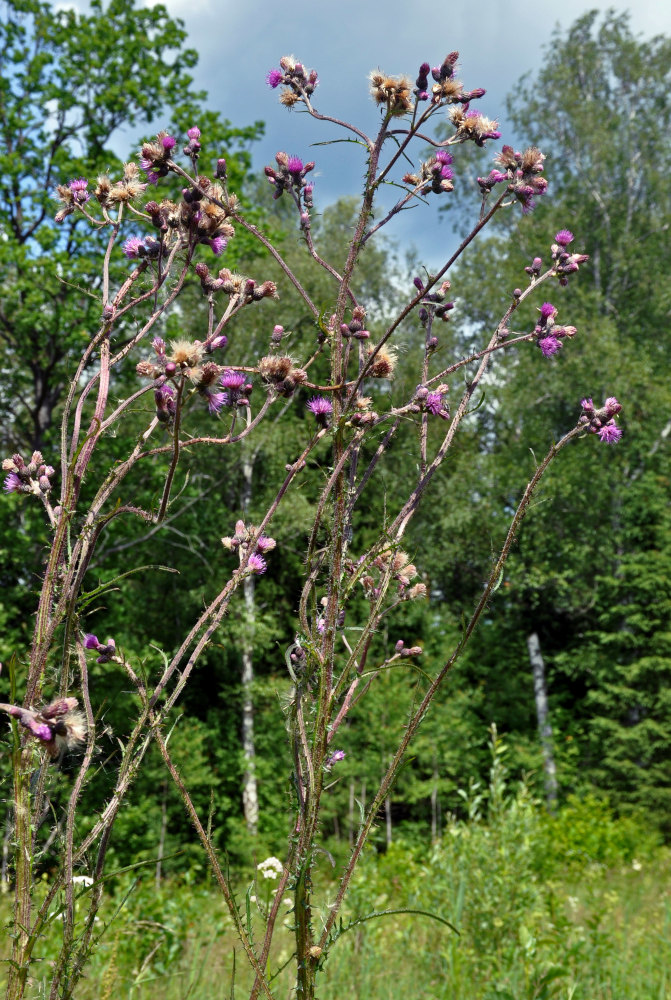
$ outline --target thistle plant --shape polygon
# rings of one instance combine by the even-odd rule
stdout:
[[[305,253],[332,281],[332,299],[325,313],[310,296],[271,238],[249,220],[238,194],[228,186],[226,161],[194,124],[182,138],[162,130],[117,177],[77,178],[58,188],[60,221],[75,212],[106,240],[99,322],[79,360],[63,407],[59,455],[7,458],[5,490],[41,501],[52,533],[29,652],[13,672],[15,691],[2,709],[14,723],[15,930],[7,996],[15,1000],[25,996],[36,946],[56,899],[63,899],[63,943],[50,980],[50,997],[72,997],[96,941],[95,919],[102,898],[111,830],[149,746],[155,743],[201,841],[252,972],[251,998],[277,996],[270,960],[272,940],[291,896],[296,990],[302,1000],[310,1000],[342,928],[342,908],[358,859],[425,715],[487,608],[537,485],[563,447],[592,432],[608,445],[620,437],[618,400],[576,402],[575,422],[550,448],[523,491],[500,552],[447,662],[423,664],[423,695],[409,706],[401,739],[363,816],[335,895],[327,904],[313,892],[322,810],[346,751],[343,725],[385,669],[418,660],[423,648],[400,639],[385,651],[377,637],[404,603],[428,598],[422,571],[403,546],[409,526],[475,403],[493,361],[505,351],[538,349],[538,364],[550,364],[578,332],[562,324],[546,289],[571,282],[587,257],[571,250],[574,234],[561,229],[531,261],[485,344],[447,364],[441,359],[441,332],[454,310],[449,273],[481,231],[502,211],[530,211],[547,189],[542,152],[503,145],[474,193],[472,230],[438,270],[409,280],[404,303],[393,318],[371,315],[352,287],[359,259],[368,242],[411,204],[455,197],[463,146],[487,147],[501,137],[496,123],[474,108],[485,91],[465,88],[456,75],[457,52],[435,67],[423,63],[415,80],[371,73],[371,95],[380,112],[375,135],[316,108],[317,72],[286,56],[266,76],[284,106],[342,130],[365,154],[365,179],[354,232],[343,260],[324,260],[313,237],[315,163],[280,150],[264,172],[275,197],[291,201]],[[307,526],[296,638],[284,654],[293,692],[286,707],[289,738],[284,769],[294,792],[284,858],[271,858],[274,893],[260,908],[264,933],[256,942],[221,857],[172,756],[164,726],[233,603],[280,552],[272,533],[277,512],[304,484],[310,462],[323,471],[313,522]],[[156,531],[166,523],[175,500],[181,459],[245,445],[291,406],[308,408],[310,433],[302,449],[285,456],[285,472],[258,524],[229,511],[229,534],[220,540],[232,556],[230,574],[172,652],[150,664],[133,662],[119,634],[101,641],[88,629],[79,599],[98,545],[118,518],[138,519]],[[311,350],[297,357],[286,350],[280,301],[264,353],[235,364],[226,357],[249,309],[279,296],[273,280],[236,273],[225,265],[228,243],[244,230],[281,269],[315,322]],[[88,679],[92,659],[126,673],[137,715],[122,749],[114,790],[83,834],[76,823],[82,790],[95,760],[100,694]],[[39,904],[34,897],[35,833],[42,821],[51,771],[77,743],[82,747],[63,825],[61,864]],[[362,541],[360,526],[371,483],[389,460],[400,428],[412,427],[416,449],[414,480],[405,494],[388,498],[375,541]],[[153,412],[125,457],[101,469],[101,441],[150,401]],[[202,326],[173,340],[164,333],[188,279],[199,283],[203,299]],[[386,391],[398,369],[397,339],[410,326],[421,331],[421,348],[414,359],[413,388],[402,401]],[[117,500],[130,473],[148,464],[162,469],[162,487],[152,509]],[[84,859],[91,859],[85,919],[74,934],[74,886]],[[527,300],[538,304],[535,328],[515,330],[516,313]],[[392,207],[377,209],[379,193],[391,182],[402,191]],[[119,398],[120,374],[132,364],[138,378],[133,390]],[[115,285],[111,263],[126,257],[126,279]],[[212,423],[207,434],[194,430],[197,409]],[[447,117],[449,135],[432,129]]]

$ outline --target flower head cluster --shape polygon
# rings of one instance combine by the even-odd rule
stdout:
[[[56,215],[54,220],[58,223],[63,222],[66,217],[74,212],[76,207],[85,205],[89,200],[91,196],[88,190],[88,181],[84,178],[72,179],[67,185],[58,185],[56,189],[59,200],[63,203],[63,207]]]
[[[98,176],[95,192],[96,199],[103,208],[112,208],[118,204],[131,202],[146,190],[147,184],[140,180],[140,170],[136,163],[130,162],[124,164],[123,176],[121,180],[113,183],[107,175]]]
[[[539,308],[539,317],[534,330],[537,345],[545,357],[549,357],[557,353],[563,345],[563,338],[571,338],[576,335],[576,328],[572,326],[560,326],[555,323],[557,311],[556,307],[547,301]]]
[[[396,599],[405,601],[426,597],[427,591],[426,585],[422,582],[411,584],[418,574],[416,566],[410,562],[409,556],[400,549],[393,550],[388,549],[377,555],[371,562],[367,571],[360,579],[366,597],[372,602],[377,602],[381,593],[381,586],[383,578],[390,578],[396,581],[397,587]],[[348,563],[347,567],[350,573],[355,573],[358,567],[354,564]]]
[[[147,181],[152,184],[156,184],[160,177],[166,176],[169,170],[172,153],[176,144],[176,139],[164,130],[158,133],[154,141],[144,143],[141,149],[140,167],[145,171]]]
[[[292,56],[283,56],[280,60],[280,68],[273,68],[266,74],[266,83],[273,89],[283,85],[280,97],[280,102],[287,107],[291,107],[300,102],[307,103],[319,83],[317,71],[313,69],[306,69],[302,63],[298,61]]]
[[[257,530],[254,525],[246,526],[243,520],[237,520],[235,528],[235,535],[222,538],[222,545],[230,551],[238,551],[241,566],[246,563],[246,569],[248,573],[259,575],[265,573],[267,565],[264,555],[276,548],[276,542],[273,538],[263,535],[257,535]]]
[[[137,236],[131,236],[126,239],[122,245],[122,253],[129,259],[157,259],[161,249],[161,243],[157,240],[150,236],[142,238]]]
[[[446,400],[446,395],[449,389],[448,384],[441,384],[434,390],[429,390],[426,386],[420,385],[417,389],[415,395],[415,399],[424,411],[432,415],[445,419],[449,419],[450,413],[448,404]]]
[[[353,308],[351,320],[347,323],[344,322],[340,324],[340,333],[343,338],[348,339],[351,337],[361,341],[370,339],[370,332],[365,327],[366,311],[364,307],[358,305]],[[335,331],[335,317],[331,317],[330,330]]]
[[[623,431],[615,422],[614,418],[623,408],[615,397],[610,397],[605,400],[603,407],[596,408],[591,398],[586,398],[581,401],[582,411],[579,423],[584,426],[592,433],[597,433],[603,443],[613,444],[620,440]]]
[[[394,116],[400,116],[411,110],[413,106],[412,97],[412,82],[407,76],[395,77],[387,76],[377,69],[371,73],[369,78],[371,83],[371,95],[374,101],[380,106],[384,105],[388,113]]]
[[[407,658],[421,655],[423,651],[421,646],[417,646],[407,647],[403,640],[398,640],[395,646],[395,654],[404,658]]]
[[[455,78],[455,71],[459,55],[457,51],[449,52],[441,64],[432,68],[425,62],[420,66],[414,93],[417,101],[425,101],[431,99],[432,104],[438,105],[460,103],[466,107],[472,101],[485,95],[485,91],[482,87],[471,91],[465,91],[462,82]],[[431,76],[433,82],[429,93],[429,76]]]
[[[89,633],[84,635],[84,645],[85,649],[94,650],[99,654],[97,658],[96,662],[101,663],[107,663],[116,657],[116,644],[113,638],[108,637],[104,643],[100,641],[94,634]]]
[[[257,865],[257,869],[263,878],[268,879],[275,880],[281,876],[284,870],[282,863],[278,858],[272,856]]]
[[[421,323],[428,329],[431,320],[435,317],[445,322],[449,321],[449,314],[454,308],[454,302],[445,300],[451,285],[449,280],[444,280],[438,288],[426,293],[424,283],[418,275],[413,281],[414,286],[423,295],[418,313]],[[433,350],[438,346],[438,339],[432,335],[427,343],[428,349]]]
[[[41,452],[35,451],[32,455],[30,460],[27,464],[20,454],[16,453],[10,458],[3,460],[2,467],[7,474],[4,481],[3,488],[8,493],[21,493],[32,494],[43,497],[52,489],[51,479],[55,472],[54,468],[44,463]]]
[[[168,380],[187,379],[207,403],[210,413],[217,413],[225,405],[248,405],[252,386],[243,375],[225,369],[223,374],[220,366],[204,359],[213,350],[226,344],[228,339],[220,334],[204,342],[185,339],[171,342],[169,351],[161,337],[155,337],[152,343],[156,359],[140,361],[135,368],[139,376],[160,380],[154,391],[157,416],[162,423],[171,423],[176,411],[176,394],[173,386]]]
[[[581,264],[589,259],[589,255],[577,253],[571,253],[566,249],[574,239],[573,233],[569,230],[565,229],[559,231],[555,237],[555,242],[551,247],[551,255],[554,262],[554,270],[559,278],[559,284],[565,287],[568,283],[569,275],[577,272]]]
[[[406,173],[403,178],[404,183],[419,187],[421,194],[451,192],[454,187],[452,182],[454,173],[450,165],[453,161],[451,154],[445,150],[441,149],[428,161],[422,162],[419,174]]]
[[[308,183],[305,178],[315,168],[315,161],[304,162],[297,156],[280,151],[275,156],[277,167],[265,166],[264,171],[269,182],[274,188],[273,199],[278,199],[285,190],[292,190],[298,198],[304,212],[309,214],[309,210],[313,204],[313,185]]]
[[[209,246],[215,255],[219,256],[227,246],[229,239],[235,235],[235,230],[229,219],[230,213],[236,209],[237,201],[231,196],[226,196],[221,185],[204,176],[200,176],[195,186],[182,188],[182,202],[179,209],[179,227],[187,238],[195,238],[197,242]],[[162,207],[151,203],[147,207],[155,225],[162,223]],[[170,203],[165,205],[168,212]]]
[[[188,142],[183,149],[184,154],[195,160],[198,156],[201,150],[201,145],[200,141],[201,135],[200,129],[196,126],[192,126],[187,131]]]
[[[37,739],[44,744],[52,758],[57,758],[63,749],[73,747],[86,739],[87,729],[86,721],[81,712],[77,711],[78,701],[75,697],[58,698],[40,710],[29,709],[3,703],[0,708],[13,717]]]
[[[196,273],[200,279],[203,292],[208,295],[213,292],[222,292],[230,297],[232,306],[248,305],[266,298],[278,299],[276,283],[269,280],[259,284],[252,278],[235,273],[226,268],[219,270],[217,278],[213,277],[205,263],[199,262],[195,268]]]
[[[449,116],[456,129],[455,139],[459,142],[473,141],[479,147],[484,146],[486,140],[500,138],[501,133],[498,129],[498,122],[487,118],[479,112],[472,110],[468,110],[464,107],[454,107]]]
[[[497,166],[496,176],[503,172],[508,182],[508,189],[517,199],[521,204],[524,213],[531,211],[535,205],[535,198],[544,195],[549,184],[544,177],[540,176],[543,172],[545,156],[535,147],[530,147],[522,153],[515,151],[510,145],[504,145],[500,153],[494,158]],[[490,175],[492,185],[501,182]],[[489,184],[489,179],[485,179],[485,184]]]
[[[308,375],[303,369],[296,367],[291,358],[287,356],[268,355],[259,361],[259,372],[266,383],[272,386],[280,396],[289,397],[293,394],[297,387],[306,381]]]

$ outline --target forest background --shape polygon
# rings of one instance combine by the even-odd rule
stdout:
[[[472,817],[492,766],[491,722],[505,738],[508,777],[523,779],[531,797],[555,798],[546,777],[549,752],[555,764],[559,810],[587,802],[600,823],[611,813],[671,836],[671,602],[669,320],[669,76],[671,41],[639,39],[625,15],[589,13],[552,38],[538,73],[515,88],[507,110],[517,136],[544,149],[551,195],[523,223],[509,215],[450,277],[456,306],[439,345],[449,355],[463,353],[495,324],[508,297],[548,233],[569,226],[591,262],[565,293],[579,337],[549,364],[530,352],[506,354],[441,478],[439,496],[416,516],[408,546],[430,593],[383,642],[423,646],[422,665],[444,661],[481,587],[522,487],[534,468],[534,451],[558,437],[581,396],[614,394],[625,404],[622,439],[616,448],[570,449],[542,485],[486,618],[427,720],[381,818],[374,838],[380,849],[436,843],[456,819]],[[119,137],[198,124],[212,157],[226,153],[231,178],[253,216],[271,229],[314,301],[328,306],[329,285],[304,262],[294,220],[251,169],[251,149],[263,130],[259,123],[225,121],[191,82],[196,59],[183,29],[159,7],[136,9],[130,0],[93,4],[86,16],[18,0],[5,5],[1,28],[8,43],[15,14],[35,15],[45,31],[41,53],[29,64],[30,98],[13,105],[6,70],[3,85],[0,211],[0,335],[3,377],[0,400],[3,453],[50,449],[69,372],[97,317],[96,289],[103,249],[75,218],[54,226],[53,185],[118,167]],[[183,700],[171,745],[195,800],[206,814],[213,799],[216,843],[240,866],[283,850],[289,777],[277,770],[286,738],[282,704],[289,690],[283,651],[293,641],[301,552],[319,482],[315,483],[274,527],[282,554],[226,619]],[[173,649],[184,627],[210,597],[217,568],[227,555],[202,541],[223,534],[238,515],[253,518],[264,508],[288,450],[307,435],[305,407],[296,405],[240,458],[191,469],[165,535],[118,523],[91,570],[88,631],[113,636],[138,658]],[[323,832],[332,851],[351,838],[360,802],[385,767],[403,719],[395,713],[397,685],[413,685],[409,674],[389,670],[343,729],[341,761]],[[158,757],[139,776],[116,828],[112,849],[120,867],[150,861],[161,878],[206,871],[180,800],[164,776]],[[47,534],[39,512],[12,495],[0,505],[1,660],[20,662],[29,641]],[[363,257],[356,290],[382,319],[425,266],[421,249],[382,240]],[[297,344],[314,337],[313,323],[279,273],[241,236],[227,250],[226,265],[246,272],[252,264],[278,283],[281,298],[243,320],[247,343],[281,322]],[[99,664],[92,677],[105,691],[98,769],[89,791],[99,800],[125,724],[126,681],[114,664]],[[353,204],[344,199],[325,207],[316,236],[325,258],[341,255],[350,234]],[[530,649],[542,655],[552,734],[541,741]],[[195,331],[202,321],[199,283],[194,283],[166,336]],[[66,758],[53,797],[53,858],[57,852],[59,811],[78,763]],[[150,569],[105,592],[96,589],[123,573],[130,550],[144,563],[178,570],[177,574]],[[473,187],[492,154],[458,163],[458,183]],[[393,494],[405,477],[402,435],[391,471],[378,487]],[[150,506],[155,485],[149,476],[134,486],[139,503]],[[4,51],[5,69],[27,59],[20,40]],[[104,444],[111,459],[128,444],[110,436]],[[465,220],[448,210],[444,225],[460,230]],[[394,390],[404,394],[403,354]],[[421,332],[407,328],[407,349]],[[0,764],[7,772],[8,741]]]

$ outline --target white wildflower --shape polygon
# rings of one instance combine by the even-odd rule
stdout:
[[[261,873],[264,878],[275,880],[283,873],[283,867],[282,862],[277,858],[272,856],[257,865],[257,870]]]

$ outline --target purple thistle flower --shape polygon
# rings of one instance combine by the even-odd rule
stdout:
[[[263,557],[255,553],[249,556],[248,567],[254,574],[262,574],[266,572],[267,564]]]
[[[282,81],[284,77],[283,73],[280,69],[272,68],[266,75],[266,84],[273,89],[276,89]]]
[[[188,138],[192,141],[196,141],[200,139],[201,135],[201,131],[197,126],[193,126],[187,130],[187,134]]]
[[[306,405],[309,410],[316,416],[321,417],[325,417],[331,414],[333,410],[333,406],[331,401],[325,397],[315,396],[308,401]]]
[[[153,165],[152,161],[145,158],[140,158],[140,167],[146,174],[148,182],[154,185],[158,184],[159,174],[153,170]]]
[[[217,236],[210,240],[209,241],[209,245],[216,257],[218,256],[226,249],[228,240],[222,236]]]
[[[97,657],[96,662],[101,663],[109,662],[116,652],[116,647],[115,640],[109,637],[104,644],[99,641],[97,637],[93,634],[87,633],[84,637],[84,647],[87,649],[92,649],[102,654]]]
[[[218,335],[210,342],[209,346],[211,350],[226,346],[228,340],[225,335]]]
[[[324,765],[325,769],[330,770],[337,763],[345,759],[346,753],[342,750],[337,750],[332,753],[326,760]]]
[[[21,480],[16,472],[10,472],[4,480],[3,488],[8,493],[14,492],[18,493],[22,492],[22,484]]]
[[[276,540],[268,536],[262,535],[258,538],[256,545],[258,552],[265,552],[270,551],[276,547]]]
[[[304,165],[301,159],[297,156],[292,155],[288,157],[286,166],[289,173],[294,174],[300,174],[303,169]]]
[[[50,742],[53,738],[53,733],[51,727],[46,723],[38,723],[34,720],[30,720],[24,723],[33,735],[44,742]]]
[[[604,406],[606,409],[609,417],[611,417],[618,413],[622,410],[622,406],[615,397],[610,397],[605,400]]]
[[[445,150],[438,150],[435,155],[436,161],[447,166],[453,162],[453,158],[451,154]]]
[[[155,351],[158,356],[165,356],[165,341],[160,337],[155,337],[152,342],[152,345]]]
[[[142,239],[136,236],[131,236],[126,239],[122,246],[122,251],[129,259],[138,258],[140,255],[140,251],[145,249],[144,243]]]
[[[437,417],[442,412],[442,404],[443,394],[438,392],[429,392],[426,397],[424,403],[426,411]]]
[[[552,304],[546,301],[540,308],[540,313],[542,317],[546,319],[555,316],[557,313],[557,308]]]
[[[160,421],[167,424],[176,411],[175,392],[172,386],[165,384],[154,390],[155,401],[157,412],[157,416]]]
[[[543,338],[538,341],[538,346],[540,347],[541,351],[545,357],[550,357],[558,352],[562,345],[560,340],[556,337],[552,335]]]
[[[88,182],[85,178],[78,178],[69,182],[68,186],[74,197],[74,201],[78,204],[85,204],[91,198],[90,194],[87,190]]]
[[[161,138],[161,143],[164,149],[167,152],[173,149],[176,144],[176,139],[170,135],[166,135]]]
[[[229,399],[229,395],[224,392],[218,392],[209,387],[206,389],[202,390],[203,394],[207,399],[209,414],[215,414],[219,412],[223,406],[228,405]]]
[[[226,389],[237,391],[241,390],[244,386],[246,381],[246,377],[244,373],[227,369],[221,376],[220,380],[220,384]]]
[[[620,440],[623,431],[617,426],[613,420],[611,420],[598,430],[598,434],[602,442],[609,444],[613,444]]]
[[[573,241],[574,237],[573,233],[567,229],[563,229],[558,232],[555,237],[555,242],[561,246],[566,246]]]

